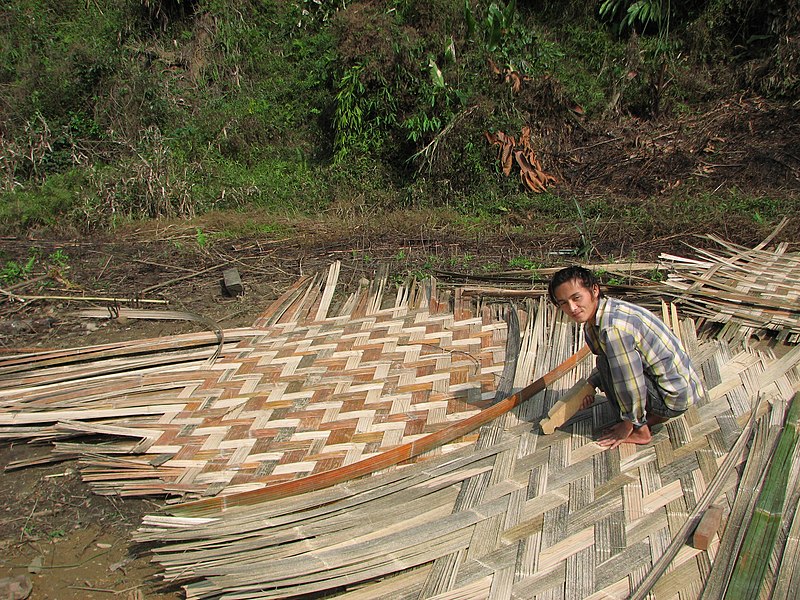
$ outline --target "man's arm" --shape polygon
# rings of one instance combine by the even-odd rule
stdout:
[[[591,385],[596,389],[602,389],[601,383],[601,379],[599,371],[597,367],[595,366],[587,378],[587,382]]]

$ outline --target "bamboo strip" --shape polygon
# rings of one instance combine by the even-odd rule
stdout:
[[[795,523],[800,502],[800,446],[797,446],[793,454],[791,471],[787,488],[787,498],[778,539],[775,545],[776,550],[773,554],[770,561],[770,572],[774,575],[770,588],[771,597],[776,598],[786,597],[790,593],[792,573],[799,562],[796,545],[797,540],[796,529],[793,535],[793,528],[798,527]],[[795,592],[800,592],[800,587],[795,587]]]
[[[83,317],[89,317],[112,318],[120,316],[133,319],[176,320],[186,320],[203,324],[213,332],[217,339],[217,348],[213,355],[209,358],[209,364],[213,364],[214,360],[218,357],[221,352],[224,341],[224,333],[221,327],[213,320],[203,316],[185,311],[160,311],[133,309],[106,308],[108,309],[84,309],[77,312],[77,315]]]
[[[336,287],[338,280],[341,265],[341,261],[335,261],[330,266],[324,291],[316,314],[314,320],[319,321],[324,319],[327,317],[330,306]]]
[[[145,352],[154,352],[205,346],[217,344],[217,338],[205,332],[199,333],[178,335],[165,338],[157,338],[145,340],[139,340],[78,348],[12,356],[0,360],[0,376],[32,370],[38,370],[50,366],[60,367],[88,362],[108,358],[120,358]],[[238,341],[244,338],[264,335],[263,331],[247,328],[226,331],[228,341]],[[11,383],[7,380],[1,383]]]
[[[777,575],[776,585],[772,596],[773,600],[795,600],[800,594],[800,505],[795,503],[789,532],[781,563]]]

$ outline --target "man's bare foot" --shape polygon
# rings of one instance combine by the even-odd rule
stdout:
[[[638,429],[634,429],[633,424],[628,421],[621,421],[605,431],[598,441],[600,445],[610,449],[616,448],[623,443],[646,444],[651,441],[652,436],[648,425],[644,425]]]
[[[670,420],[666,417],[663,417],[652,413],[648,413],[646,419],[647,425],[651,428],[656,425],[662,424]]]

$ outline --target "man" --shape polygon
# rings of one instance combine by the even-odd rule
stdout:
[[[575,322],[583,324],[585,339],[596,359],[596,365],[588,379],[589,383],[602,391],[619,406],[621,420],[603,433],[597,443],[610,449],[625,443],[646,444],[652,439],[651,428],[681,414],[704,394],[701,381],[679,341],[663,322],[648,310],[628,302],[603,296],[597,279],[591,271],[577,265],[557,271],[549,284],[548,293],[550,300]],[[594,395],[587,395],[580,409],[586,408],[594,402]]]

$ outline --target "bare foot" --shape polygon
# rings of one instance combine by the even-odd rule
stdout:
[[[628,421],[621,421],[605,431],[598,441],[600,445],[610,449],[616,448],[623,443],[646,444],[651,441],[652,436],[648,425],[644,425],[638,429],[634,429],[633,424]]]

